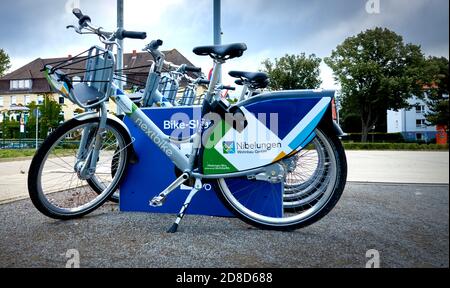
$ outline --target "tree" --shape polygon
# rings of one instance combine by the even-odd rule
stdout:
[[[448,126],[449,120],[449,97],[448,99],[449,92],[448,88],[449,72],[449,60],[444,57],[431,57],[427,59],[427,67],[426,72],[430,82],[428,85],[427,102],[430,112],[426,114],[426,118],[429,123],[434,126],[437,125],[441,125]]]
[[[289,55],[287,54],[283,57],[279,59],[275,59],[275,63],[273,63],[268,59],[262,63],[265,67],[265,72],[269,73],[270,81],[270,88],[276,90],[307,89],[315,89],[319,87],[322,82],[320,79],[320,71],[319,67],[322,60],[313,54],[306,57],[304,52],[299,55]]]
[[[7,70],[11,67],[10,63],[10,59],[9,57],[3,49],[0,49],[0,77],[4,75]]]
[[[27,106],[30,110],[30,116],[28,120],[27,127],[29,131],[29,137],[35,138],[35,133],[32,127],[35,127],[37,118],[35,111],[38,106],[39,112],[39,134],[40,138],[45,138],[48,134],[51,129],[56,129],[60,124],[64,120],[60,114],[62,110],[61,105],[57,102],[51,98],[51,94],[44,94],[44,102],[39,106],[33,101]]]
[[[396,110],[408,107],[407,99],[412,95],[422,96],[422,87],[425,82],[423,71],[425,64],[425,58],[419,46],[411,44],[404,44],[402,37],[394,32],[384,28],[376,28],[361,33],[356,36],[349,37],[332,52],[331,56],[325,59],[325,63],[332,68],[336,81],[339,81],[342,87],[343,106],[360,116],[362,131],[361,141],[366,143],[368,133],[378,122],[388,109]]]

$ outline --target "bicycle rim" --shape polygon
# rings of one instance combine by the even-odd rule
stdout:
[[[126,147],[126,142],[118,130],[107,124],[100,150],[95,173],[88,179],[82,179],[75,170],[78,150],[80,143],[81,134],[84,129],[97,129],[98,123],[83,123],[75,127],[65,133],[54,142],[44,157],[38,173],[37,182],[37,189],[40,200],[53,213],[66,216],[77,215],[85,213],[104,202],[118,182],[125,167],[127,154]],[[118,150],[120,155],[117,167],[118,173],[113,177],[110,173],[115,150]],[[100,194],[89,185],[88,180],[96,184],[101,190]],[[89,149],[92,149],[93,139],[88,139]]]
[[[285,187],[284,183],[273,184],[263,181],[250,180],[246,177],[223,179],[219,179],[218,183],[224,199],[238,214],[253,223],[259,224],[266,227],[284,227],[293,226],[304,222],[316,215],[326,206],[334,192],[337,181],[338,175],[337,159],[330,141],[318,128],[315,132],[317,141],[323,143],[316,148],[326,155],[317,170],[321,173],[320,180],[313,186],[307,186],[313,189],[307,193],[299,193],[289,201],[286,200]],[[301,204],[292,202],[302,202]]]

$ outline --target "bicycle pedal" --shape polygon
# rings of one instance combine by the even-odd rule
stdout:
[[[152,199],[149,201],[149,205],[152,207],[159,207],[163,206],[164,202],[165,204],[166,197],[164,197],[159,195],[157,196],[156,196]]]

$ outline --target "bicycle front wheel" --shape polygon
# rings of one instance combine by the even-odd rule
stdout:
[[[314,166],[319,166],[309,173],[303,183],[284,183],[272,184],[268,182],[255,180],[244,177],[221,179],[217,181],[218,187],[217,192],[225,205],[240,219],[254,226],[265,229],[278,230],[294,230],[312,224],[326,215],[336,204],[342,194],[346,182],[347,168],[345,153],[338,137],[332,132],[326,132],[319,128],[315,130],[316,137],[313,142],[315,154],[320,154],[320,160],[315,161]],[[305,151],[298,154],[301,162],[301,155],[306,155]],[[306,184],[306,188],[298,189],[301,184]],[[313,180],[315,184],[311,183],[308,179]]]
[[[71,119],[52,132],[35,154],[30,167],[28,179],[28,188],[30,197],[35,207],[46,216],[57,219],[68,219],[77,218],[92,212],[106,201],[117,188],[121,181],[128,163],[131,152],[131,138],[121,125],[114,121],[107,119],[106,130],[101,133],[102,143],[94,172],[87,176],[80,173],[80,168],[88,158],[80,154],[88,155],[93,149],[99,125],[99,118],[82,120]],[[111,167],[115,167],[115,173],[111,174]]]

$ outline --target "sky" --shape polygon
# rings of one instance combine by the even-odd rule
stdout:
[[[263,68],[261,63],[266,59],[274,60],[287,54],[313,54],[322,58],[330,56],[333,49],[347,38],[374,27],[386,27],[403,36],[405,42],[420,45],[425,55],[449,57],[449,0],[276,0],[222,0],[222,43],[245,42],[249,48],[242,57],[228,61],[223,67],[225,84],[231,84],[231,78],[225,76],[229,70],[256,71]],[[4,49],[11,58],[12,66],[10,72],[39,57],[46,58],[74,55],[100,43],[96,37],[91,35],[79,35],[64,27],[77,22],[71,11],[74,6],[81,8],[84,14],[91,16],[93,24],[112,31],[116,25],[116,0],[1,0],[0,5],[0,48]],[[147,31],[147,40],[125,40],[124,48],[127,53],[135,49],[139,51],[152,39],[162,39],[164,43],[162,50],[177,49],[193,63],[207,72],[213,64],[209,57],[196,56],[192,52],[192,47],[213,44],[213,0],[124,0],[125,6],[124,14],[125,30]],[[339,88],[333,78],[332,71],[326,64],[321,63],[322,88],[329,89]]]

